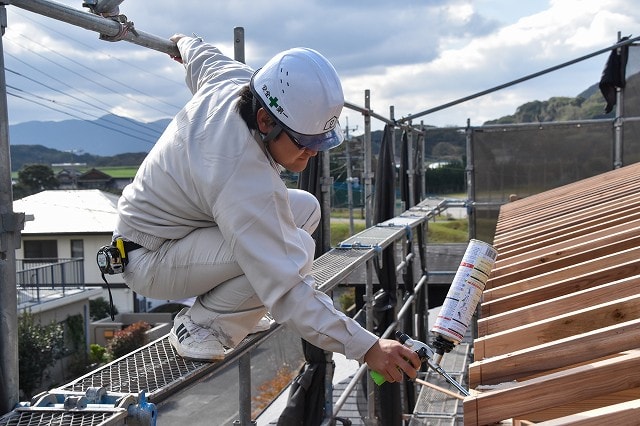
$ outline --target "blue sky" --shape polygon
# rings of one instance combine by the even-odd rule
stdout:
[[[365,2],[326,0],[275,1],[237,0],[230,2],[179,1],[157,0],[150,2],[127,0],[119,6],[138,29],[165,38],[175,33],[198,34],[232,56],[233,27],[244,26],[247,63],[257,68],[277,52],[297,45],[318,49],[334,64],[341,78],[347,102],[364,106],[364,89],[370,89],[372,110],[386,117],[392,105],[397,118],[412,115],[597,51],[615,43],[618,33],[635,36],[640,28],[640,0],[475,0],[432,0],[397,2],[374,0]],[[8,5],[8,27],[3,38],[10,124],[36,120],[94,119],[109,112],[144,121],[172,117],[190,96],[183,82],[183,68],[163,54],[124,42],[111,43],[99,40],[96,33]],[[607,56],[601,55],[562,70],[418,119],[431,126],[464,125],[469,118],[474,125],[514,112],[519,105],[532,100],[545,100],[552,96],[575,96],[598,81]],[[345,109],[341,118],[342,127],[363,129],[362,114]],[[81,0],[66,0],[57,2],[85,12]],[[374,129],[383,127],[374,119]]]

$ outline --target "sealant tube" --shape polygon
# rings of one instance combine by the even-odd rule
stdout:
[[[451,351],[453,347],[461,342],[467,330],[495,262],[498,253],[494,247],[484,242],[472,239],[469,243],[444,302],[439,314],[431,331],[437,337],[433,343],[437,353],[441,354]]]

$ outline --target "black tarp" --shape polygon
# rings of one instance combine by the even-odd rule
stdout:
[[[395,164],[392,139],[393,126],[387,125],[384,130],[380,148],[375,176],[374,211],[374,223],[381,223],[395,216]],[[397,302],[397,286],[394,249],[393,244],[383,250],[381,256],[382,260],[381,265],[377,257],[375,263],[377,276],[380,284],[380,289],[376,292],[373,303],[374,321],[376,325],[375,332],[380,336],[395,319],[395,309]],[[385,383],[379,387],[379,417],[382,425],[402,425],[401,383]]]
[[[605,113],[611,112],[617,101],[616,96],[617,88],[624,88],[626,80],[626,67],[628,59],[629,47],[626,45],[617,49],[613,49],[610,54],[603,70],[599,84],[599,88],[606,102]],[[626,40],[630,37],[624,37],[619,40],[620,43]]]

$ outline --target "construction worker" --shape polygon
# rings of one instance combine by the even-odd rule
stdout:
[[[181,56],[175,59],[184,64],[187,84],[194,96],[171,122],[140,167],[133,182],[125,188],[118,204],[119,215],[114,236],[124,239],[128,260],[123,276],[127,285],[139,294],[158,299],[180,299],[198,296],[192,307],[183,309],[176,317],[169,337],[178,354],[187,358],[212,361],[221,359],[256,327],[268,311],[274,320],[295,330],[307,341],[325,350],[344,354],[348,358],[363,361],[391,382],[402,380],[402,371],[413,379],[421,362],[415,353],[395,340],[380,339],[334,308],[331,298],[314,288],[314,278],[310,275],[315,247],[311,234],[320,221],[319,203],[311,193],[286,187],[279,175],[282,167],[296,173],[304,170],[310,158],[341,143],[343,137],[338,121],[344,102],[341,84],[333,66],[318,52],[305,48],[295,48],[278,54],[256,73],[246,65],[226,57],[215,47],[198,38],[176,35],[170,39],[176,43]]]

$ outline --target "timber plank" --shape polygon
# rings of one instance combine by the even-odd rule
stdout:
[[[587,262],[593,259],[599,258],[614,254],[629,249],[640,247],[640,227],[634,229],[625,231],[620,234],[615,234],[592,240],[579,245],[571,247],[565,250],[555,252],[556,258],[552,260],[545,256],[539,259],[534,260],[525,265],[516,263],[510,273],[496,276],[495,271],[491,271],[491,289],[514,282],[540,275],[567,267],[576,265]]]
[[[502,313],[478,319],[477,330],[480,337],[504,331],[566,313],[573,307],[585,308],[634,295],[639,293],[640,285],[640,274],[620,280],[606,283],[596,287],[583,290],[524,306]]]
[[[606,216],[600,217],[594,217],[580,221],[574,221],[570,224],[566,224],[558,226],[553,229],[542,230],[539,232],[531,232],[518,239],[512,240],[507,244],[493,244],[501,256],[500,259],[506,259],[515,255],[520,254],[558,242],[571,238],[591,234],[600,230],[608,229],[614,226],[626,223],[640,218],[640,205],[636,205],[632,207],[612,211],[608,211]]]
[[[636,163],[617,170],[612,170],[607,172],[554,188],[513,201],[501,208],[501,213],[505,221],[513,216],[517,217],[528,212],[533,207],[537,206],[554,205],[553,200],[562,199],[570,197],[577,192],[602,187],[614,187],[621,182],[632,179],[640,174],[640,166]]]
[[[629,262],[605,268],[594,273],[589,273],[566,279],[562,281],[542,286],[488,302],[481,305],[481,316],[489,316],[509,311],[521,307],[575,292],[595,287],[605,283],[616,281],[636,275],[640,274],[640,260],[634,260]]]
[[[591,307],[568,312],[557,316],[497,333],[477,338],[474,343],[474,352],[476,360],[480,360],[524,349],[530,347],[584,333],[600,328],[640,318],[640,295],[635,295],[622,299],[618,299]]]
[[[590,190],[588,194],[583,194],[577,193],[570,199],[563,199],[551,198],[547,201],[549,207],[542,208],[538,205],[529,205],[526,211],[522,211],[519,215],[507,220],[502,215],[500,229],[495,230],[502,236],[509,236],[523,227],[539,227],[557,220],[565,216],[571,216],[584,215],[584,211],[602,204],[611,204],[628,197],[632,197],[638,193],[638,177],[631,181],[620,182],[613,187],[606,188],[602,187]]]
[[[579,275],[583,276],[590,273],[595,273],[606,268],[610,268],[617,265],[622,265],[629,262],[640,259],[640,247],[635,247],[618,252],[573,265],[570,265],[537,275],[524,277],[517,281],[484,291],[483,300],[490,302],[497,299],[509,296],[525,291],[534,289],[551,283],[558,282],[575,277]]]
[[[621,182],[636,180],[640,172],[640,167],[637,163],[620,169],[615,170],[565,185],[503,205],[500,210],[499,222],[508,223],[511,219],[523,217],[529,213],[534,209],[541,209],[557,206],[558,200],[565,201],[567,197],[597,188],[602,187],[615,189]],[[528,220],[535,220],[535,216]],[[534,215],[540,212],[535,210]]]
[[[635,400],[640,398],[640,388],[633,388],[594,397],[549,408],[532,413],[527,413],[524,417],[535,423],[548,421],[562,417],[604,407],[627,402]],[[621,425],[610,425],[613,426],[623,426]]]
[[[469,368],[469,385],[472,389],[481,385],[493,385],[510,381],[521,381],[532,376],[573,365],[608,356],[623,351],[637,349],[640,345],[640,317],[632,320],[574,335],[570,334],[565,338],[534,346],[525,347],[519,350],[473,362]]]
[[[521,245],[517,247],[497,249],[499,254],[497,259],[507,259],[513,256],[525,253],[570,239],[582,236],[590,235],[599,231],[609,229],[616,226],[625,224],[640,219],[640,210],[636,208],[631,211],[626,210],[619,214],[611,217],[606,220],[597,221],[586,224],[585,223],[559,230],[557,232],[539,235],[535,238],[531,238],[525,245]]]
[[[561,405],[623,390],[640,387],[640,351],[631,351],[620,356],[531,379],[508,388],[486,392],[466,397],[463,403],[465,425],[489,425],[507,419],[518,417],[524,418],[526,414]]]
[[[640,418],[640,398],[632,401],[616,404],[591,410],[538,423],[537,426],[562,426],[566,425],[581,426],[623,425],[629,425],[636,424]]]
[[[544,247],[507,258],[499,257],[496,261],[494,267],[491,272],[491,277],[487,284],[494,279],[520,269],[551,261],[577,253],[586,246],[596,244],[601,244],[617,238],[622,238],[640,235],[640,219],[597,231],[591,234],[584,235],[573,238],[560,241]]]

